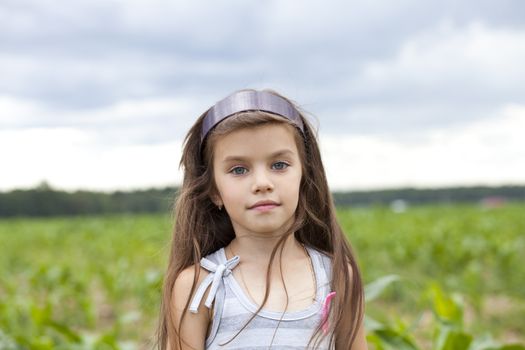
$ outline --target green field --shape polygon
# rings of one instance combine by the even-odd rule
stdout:
[[[150,349],[153,343],[162,275],[167,257],[171,223],[168,215],[120,215],[111,216],[38,219],[21,218],[0,220],[0,349]],[[367,315],[423,348],[429,348],[436,331],[436,317],[443,321],[443,308],[435,303],[445,305],[449,301],[459,305],[465,331],[486,342],[490,333],[495,340],[524,343],[525,337],[525,204],[508,204],[500,208],[487,209],[474,205],[413,207],[402,213],[396,213],[385,207],[339,210],[339,218],[352,243],[360,261],[365,282],[369,283],[383,276],[394,274],[400,278],[387,287],[380,296],[367,304]]]

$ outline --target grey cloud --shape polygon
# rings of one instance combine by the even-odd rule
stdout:
[[[525,3],[518,1],[445,1],[421,2],[413,0],[396,2],[305,1],[300,5],[279,1],[251,2],[167,2],[77,2],[73,5],[52,1],[2,1],[0,7],[0,94],[35,100],[65,115],[67,111],[88,110],[107,107],[119,101],[163,97],[196,96],[201,98],[201,108],[237,88],[270,86],[289,94],[307,109],[326,121],[325,129],[335,132],[345,125],[347,132],[383,132],[451,123],[458,120],[471,120],[503,103],[521,101],[518,86],[501,84],[491,87],[469,79],[447,80],[421,87],[419,80],[393,79],[379,84],[361,74],[371,61],[386,62],[395,58],[401,44],[415,35],[435,28],[444,20],[450,21],[459,29],[471,22],[480,20],[490,27],[517,28],[523,30]],[[169,138],[168,128],[159,127],[150,134],[157,133],[159,139]],[[65,123],[60,117],[53,122],[42,120],[41,123]],[[170,123],[169,118],[162,118],[159,125]],[[391,122],[385,121],[384,113],[389,113]],[[148,140],[154,136],[143,136]]]

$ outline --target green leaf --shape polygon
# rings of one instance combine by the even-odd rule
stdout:
[[[435,350],[468,350],[469,346],[472,341],[472,336],[464,332],[455,330],[449,327],[442,327],[435,346]]]
[[[5,333],[0,328],[0,349],[5,350],[14,350],[19,348],[15,342],[15,340]]]
[[[98,338],[95,344],[95,349],[104,349],[119,350],[119,348],[117,340],[116,335],[111,333],[107,333],[105,334],[104,334]]]
[[[377,330],[373,332],[379,338],[384,349],[401,350],[418,350],[417,346],[406,336],[395,331],[395,330],[388,328]]]
[[[32,322],[38,326],[40,326],[46,324],[51,317],[52,309],[50,302],[46,302],[44,306],[40,306],[36,304],[32,304],[30,307],[30,311]]]
[[[34,350],[53,350],[54,346],[52,339],[49,337],[44,335],[34,339],[31,339],[30,344],[30,348]]]
[[[469,348],[469,350],[484,350],[492,348],[499,348],[500,344],[493,339],[492,335],[488,334],[485,334],[481,336],[476,336],[476,337],[471,344]]]
[[[512,344],[508,345],[504,345],[499,347],[493,347],[485,348],[482,350],[525,350],[525,346],[524,345],[516,344]]]
[[[367,315],[365,315],[364,318],[365,329],[369,332],[371,332],[380,329],[384,329],[385,327],[386,326],[373,318]]]
[[[438,319],[443,322],[449,324],[453,325],[461,329],[463,325],[463,303],[459,296],[452,297],[445,294],[441,288],[436,283],[430,287],[429,292],[430,293],[433,305],[433,309]]]
[[[365,298],[367,302],[371,301],[375,299],[389,286],[394,282],[398,281],[401,278],[397,275],[388,275],[380,278],[370,283],[365,286]]]
[[[379,350],[386,350],[384,346],[383,347],[383,343],[381,340],[376,334],[372,333],[367,333],[366,338],[367,343],[369,346],[370,348],[370,345],[373,345],[372,349]]]
[[[59,323],[55,321],[50,321],[48,324],[49,326],[57,331],[63,335],[68,339],[71,341],[75,342],[80,343],[82,340],[81,336],[76,332],[71,329],[65,325]]]

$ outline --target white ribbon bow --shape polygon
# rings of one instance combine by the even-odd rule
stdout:
[[[206,307],[210,308],[222,281],[222,277],[228,276],[232,271],[233,268],[238,264],[240,259],[239,256],[235,256],[223,264],[218,265],[211,261],[205,258],[201,258],[200,265],[210,272],[200,285],[197,290],[193,298],[189,308],[190,312],[194,313],[198,313],[198,308],[207,288],[211,283],[211,288],[209,293],[205,302]]]

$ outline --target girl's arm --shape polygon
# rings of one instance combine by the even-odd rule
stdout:
[[[359,329],[355,340],[352,346],[351,350],[368,350],[366,339],[365,331],[364,330],[363,324],[361,324]]]
[[[173,292],[173,303],[172,307],[175,323],[175,330],[181,339],[182,347],[179,347],[179,340],[177,336],[174,340],[168,340],[177,345],[172,349],[168,345],[168,350],[201,350],[205,349],[205,342],[207,331],[211,318],[211,311],[204,306],[200,305],[196,314],[192,313],[187,310],[181,328],[179,335],[178,332],[180,321],[186,306],[187,301],[194,297],[190,293],[194,278],[194,265],[182,271],[175,281]],[[197,286],[203,281],[208,272],[205,269],[201,269]],[[209,288],[202,299],[205,300],[209,291]]]
[[[351,350],[368,350],[366,339],[366,335],[365,333],[363,321],[362,321],[359,327],[357,335],[352,345]],[[353,270],[350,264],[348,264],[349,273],[351,280],[353,277]]]

